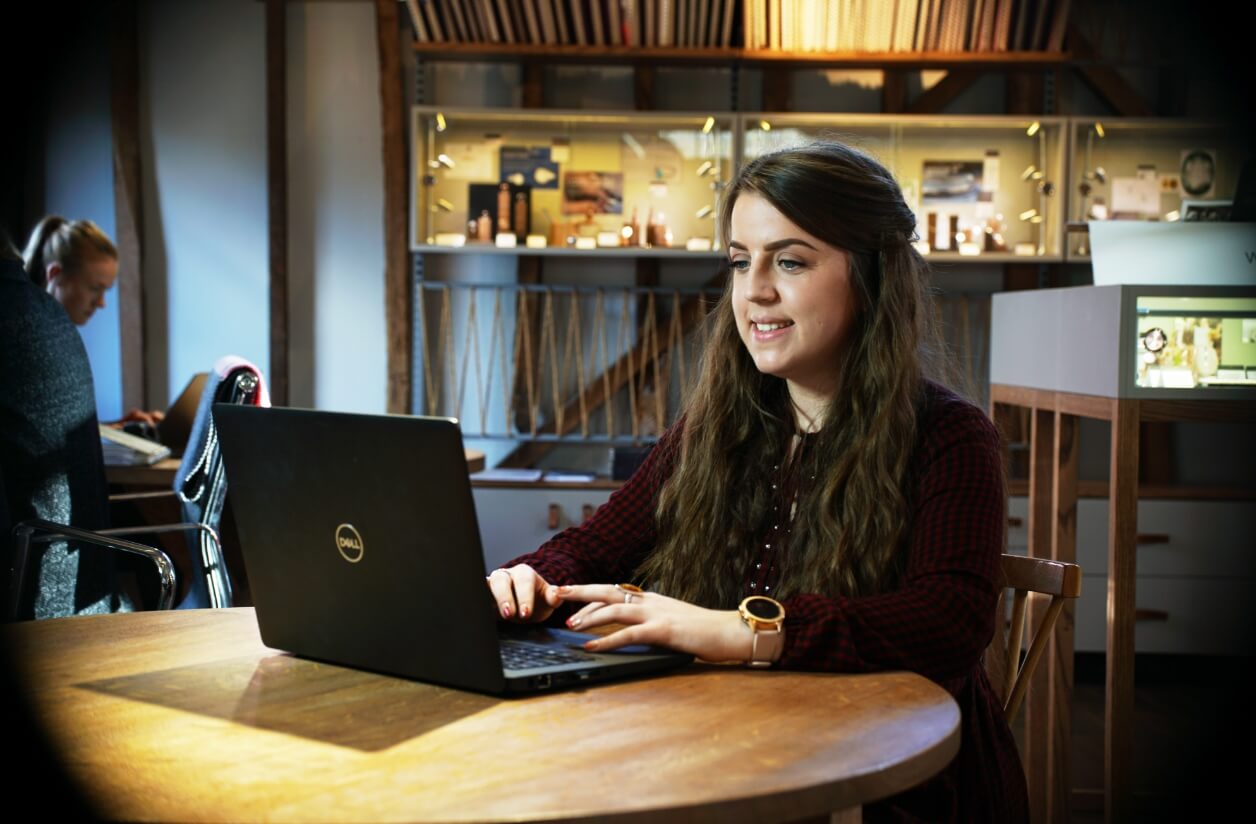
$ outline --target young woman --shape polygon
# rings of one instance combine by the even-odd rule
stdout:
[[[962,742],[959,756],[936,778],[866,810],[869,820],[1019,821],[1028,819],[1025,779],[1008,725],[981,660],[993,631],[1005,519],[1005,491],[996,430],[981,411],[925,377],[937,340],[926,290],[927,266],[911,245],[916,222],[891,174],[872,158],[838,143],[820,143],[761,156],[746,166],[732,185],[720,214],[731,267],[729,286],[714,312],[700,379],[681,420],[665,434],[637,473],[589,521],[488,575],[488,584],[503,619],[545,621],[561,606],[569,627],[585,629],[616,622],[627,626],[588,645],[601,651],[636,642],[670,646],[708,660],[840,672],[913,669],[950,690],[962,709]]]
[[[108,236],[94,223],[88,220],[69,221],[56,215],[44,217],[31,233],[24,255],[27,273],[36,286],[47,291],[65,310],[73,322],[79,326],[85,325],[96,311],[105,306],[105,293],[113,286],[118,274],[118,252]],[[160,410],[148,411],[133,409],[120,421],[110,424],[118,426],[132,421],[154,428],[164,415]]]

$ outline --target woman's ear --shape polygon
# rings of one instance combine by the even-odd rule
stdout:
[[[51,286],[63,271],[62,265],[58,262],[54,261],[47,264],[46,269],[46,285]]]

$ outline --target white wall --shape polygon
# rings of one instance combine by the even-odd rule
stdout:
[[[251,0],[198,0],[191,2],[147,4],[141,37],[142,133],[144,204],[145,281],[149,327],[153,335],[148,370],[155,405],[179,391],[193,373],[206,370],[223,354],[237,354],[268,370],[268,281],[266,179],[264,27],[263,5]]]
[[[386,410],[387,390],[384,272],[382,133],[374,4],[357,2],[289,4],[287,22],[290,318],[291,328],[291,405],[380,414]],[[406,177],[405,168],[392,171]]]

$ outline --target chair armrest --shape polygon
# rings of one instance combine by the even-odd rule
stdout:
[[[189,522],[130,527],[120,527],[98,530],[96,534],[108,536],[126,535],[157,534],[176,532],[199,531],[205,535],[222,551],[221,541],[215,530],[205,524]]]
[[[175,570],[169,556],[161,549],[110,536],[105,534],[40,520],[27,520],[14,525],[15,550],[12,568],[10,572],[8,615],[10,621],[16,620],[20,604],[31,543],[45,543],[61,538],[72,539],[86,544],[100,546],[143,556],[156,564],[161,590],[157,609],[172,609],[175,592]]]
[[[172,497],[177,497],[177,494],[172,490],[159,490],[155,491],[113,494],[108,496],[109,503]]]

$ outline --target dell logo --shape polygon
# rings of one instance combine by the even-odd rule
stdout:
[[[335,534],[335,542],[338,551],[343,558],[350,563],[356,563],[362,560],[364,553],[364,544],[360,535],[353,525],[346,523],[338,525]]]

